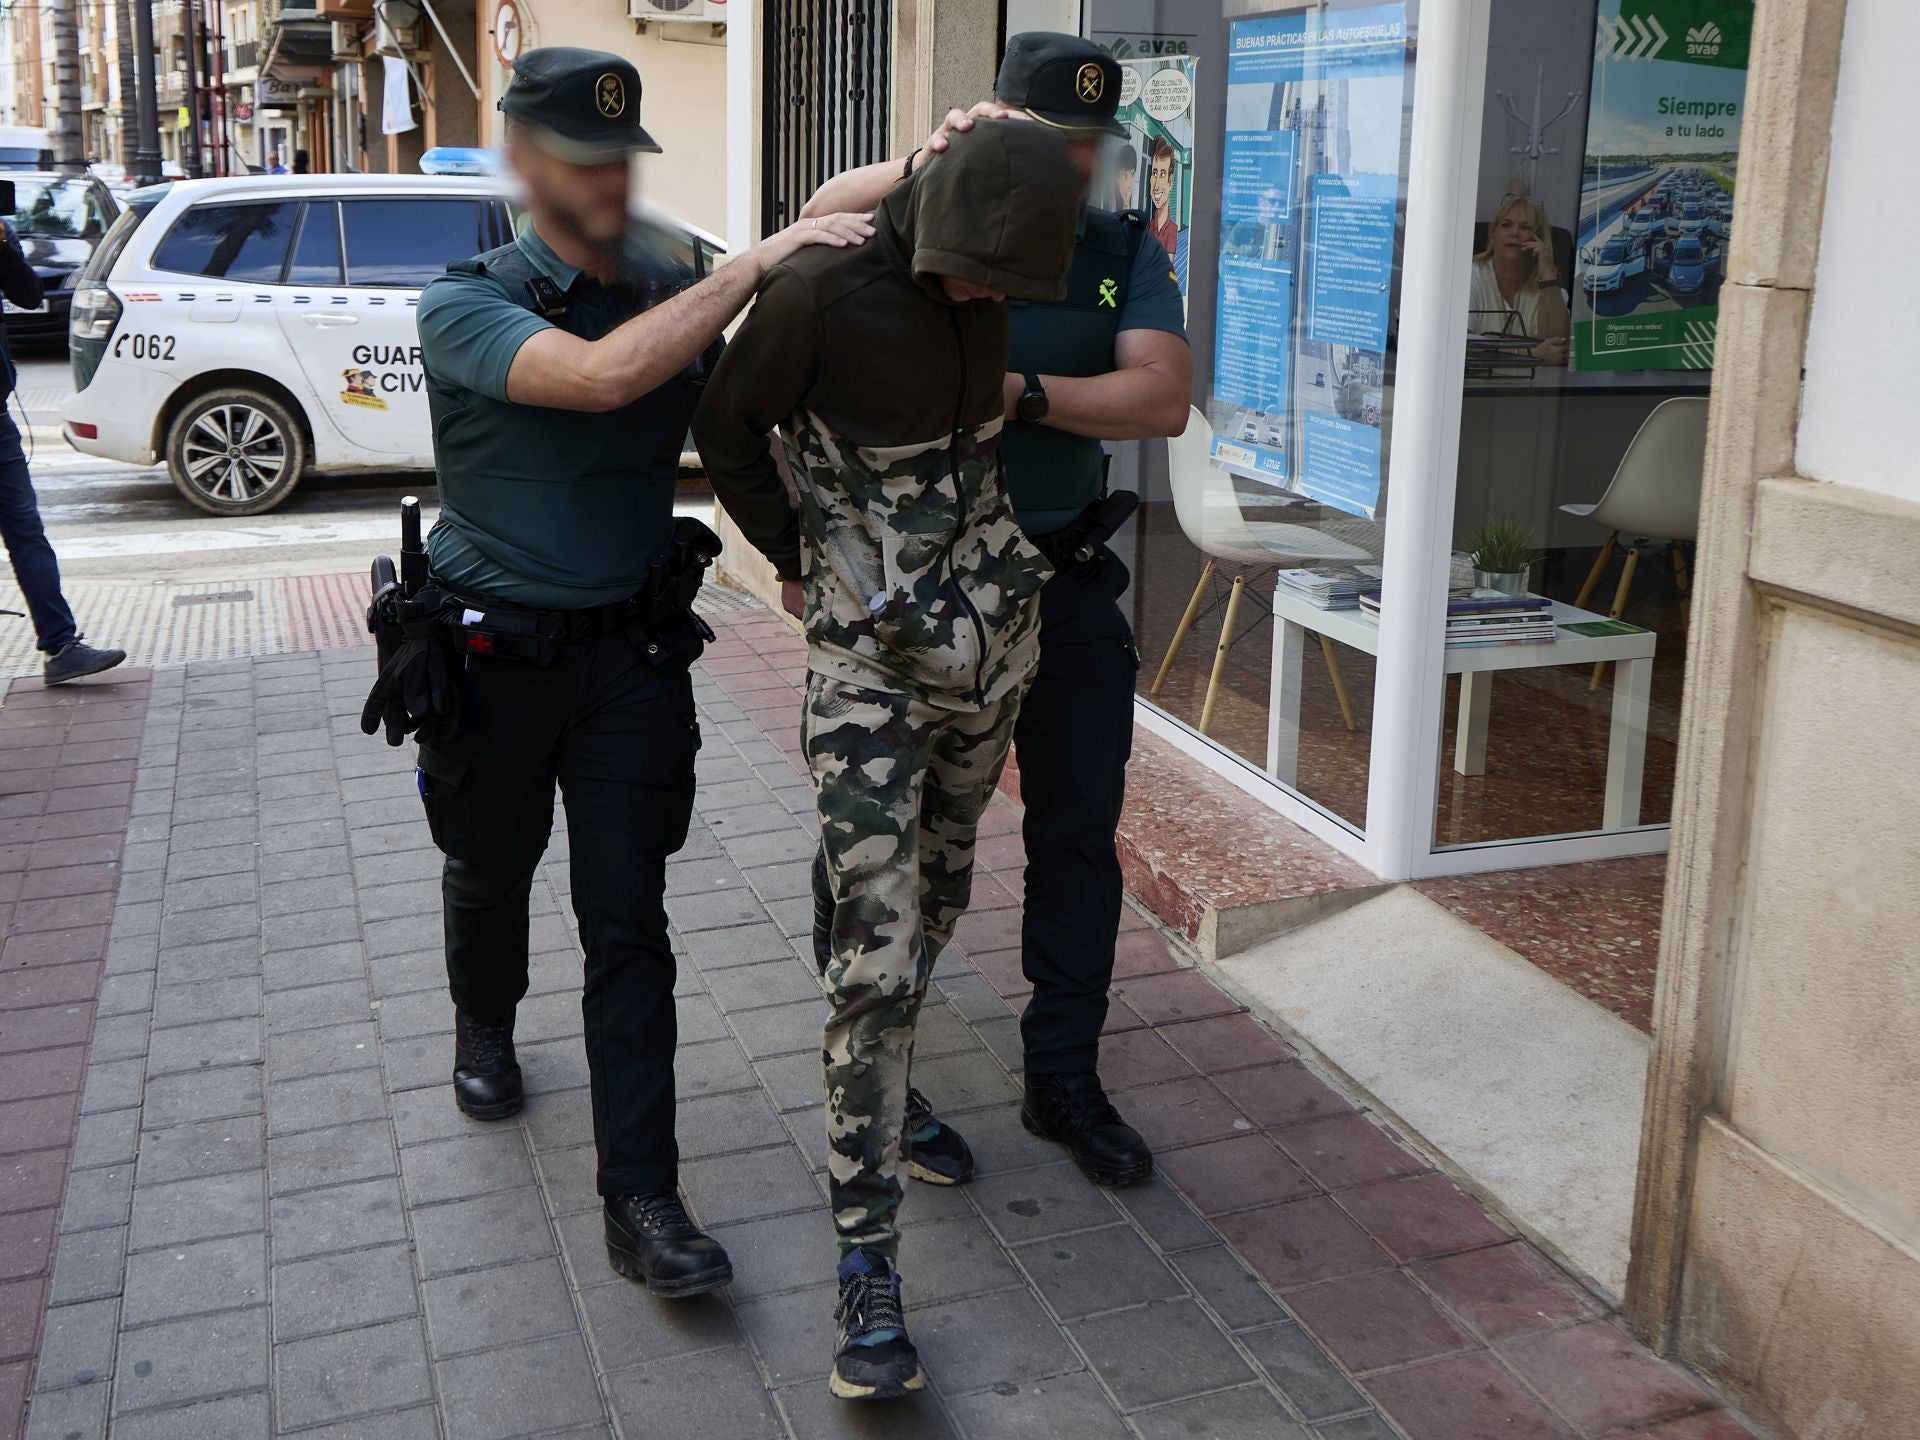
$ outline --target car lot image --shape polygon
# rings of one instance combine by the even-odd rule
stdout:
[[[75,391],[61,408],[68,443],[89,455],[141,464],[163,461],[184,499],[212,514],[251,515],[278,507],[309,472],[431,471],[431,433],[414,316],[420,290],[452,260],[467,258],[512,240],[514,219],[507,183],[485,176],[282,176],[176,182],[132,192],[72,287],[71,353]],[[638,226],[636,242],[659,246],[691,284],[709,271],[722,243],[663,214],[648,212]]]
[[[1712,165],[1655,160],[1645,165],[1608,166],[1604,175],[1591,178],[1583,194],[1574,291],[1574,321],[1668,311],[1716,303],[1732,208],[1733,162],[1716,160]]]

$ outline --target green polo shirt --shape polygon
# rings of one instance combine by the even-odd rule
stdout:
[[[693,281],[689,269],[638,234],[615,281],[605,286],[562,260],[528,227],[514,243],[433,280],[420,295],[418,325],[434,438],[441,513],[426,546],[435,575],[457,592],[543,609],[578,609],[609,603],[634,595],[671,527],[678,463],[698,390],[684,372],[628,406],[604,414],[517,405],[507,399],[507,376],[519,348],[535,333],[554,326],[591,341]],[[537,275],[551,282],[562,302],[548,319],[535,312],[531,283]]]
[[[1115,342],[1120,331],[1149,328],[1185,337],[1184,306],[1164,249],[1144,230],[1103,212],[1083,212],[1081,235],[1068,276],[1068,295],[1059,302],[1015,303],[1011,310],[1010,373],[1087,377],[1116,369]],[[1031,535],[1044,535],[1068,523],[1099,496],[1104,478],[1104,451],[1100,441],[1046,425],[1015,422],[1005,426],[1001,443],[1010,494],[1020,524]],[[1113,284],[1124,272],[1127,280],[1123,298]]]

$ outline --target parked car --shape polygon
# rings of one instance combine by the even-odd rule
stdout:
[[[1709,253],[1697,237],[1685,236],[1675,243],[1667,273],[1667,286],[1674,295],[1695,295],[1703,289],[1710,274],[1719,268],[1720,260],[1719,252]]]
[[[58,344],[66,338],[74,278],[90,258],[119,212],[119,203],[105,185],[96,179],[35,172],[0,174],[0,207],[5,205],[11,187],[11,210],[0,209],[18,238],[27,261],[41,279],[45,295],[39,307],[27,311],[5,301],[7,338],[14,345]]]
[[[279,506],[309,471],[414,471],[432,468],[431,434],[415,319],[419,290],[448,264],[511,240],[514,220],[507,183],[486,176],[264,176],[180,182],[136,191],[79,282],[70,339],[75,391],[61,409],[68,442],[86,453],[143,465],[163,458],[181,495],[210,514],[251,515]],[[642,221],[647,237],[692,281],[707,274],[722,242],[657,211]]]
[[[1645,240],[1625,231],[1616,230],[1602,245],[1588,253],[1584,282],[1591,293],[1617,291],[1626,279],[1642,273],[1645,267]]]
[[[0,171],[22,170],[35,171],[51,171],[55,163],[50,137],[44,128],[24,126],[0,126]]]

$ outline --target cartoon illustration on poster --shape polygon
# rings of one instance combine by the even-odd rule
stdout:
[[[1215,463],[1244,475],[1288,487],[1334,508],[1372,517],[1378,507],[1382,456],[1382,398],[1402,149],[1406,24],[1403,4],[1339,12],[1311,12],[1232,22],[1230,34],[1213,390],[1209,406]]]
[[[1100,205],[1113,210],[1137,209],[1146,215],[1153,236],[1166,251],[1182,296],[1188,289],[1188,239],[1191,217],[1194,153],[1194,59],[1183,55],[1164,58],[1121,61],[1121,93],[1117,119],[1128,131],[1125,139],[1114,152],[1110,193],[1095,192]]]
[[[1753,6],[1740,0],[1600,0],[1574,280],[1572,365],[1577,369],[1703,369],[1711,366],[1737,167]]]
[[[387,401],[375,392],[377,378],[371,370],[359,368],[350,368],[341,371],[344,387],[340,395],[341,400],[347,404],[371,409],[385,410],[389,407]]]

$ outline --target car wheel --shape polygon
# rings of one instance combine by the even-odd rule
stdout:
[[[218,515],[252,515],[271,510],[283,502],[297,484],[308,463],[307,441],[294,415],[283,402],[267,394],[244,388],[219,388],[193,399],[177,413],[168,431],[166,456],[171,478],[184,497],[201,510]]]

